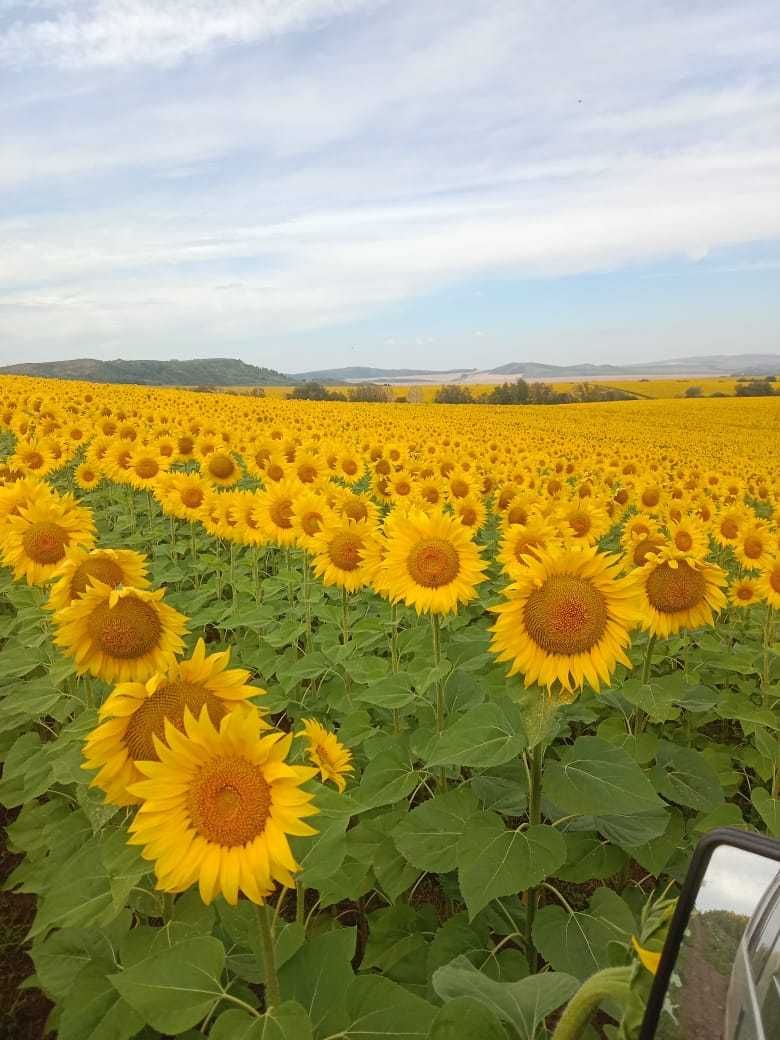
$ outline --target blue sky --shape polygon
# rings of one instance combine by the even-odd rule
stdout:
[[[514,360],[617,361],[780,349],[780,28],[775,0],[644,2],[499,0],[0,0],[0,362],[73,357],[235,356],[290,371],[344,364],[486,368]]]

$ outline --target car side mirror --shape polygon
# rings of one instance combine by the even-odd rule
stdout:
[[[640,1040],[777,1040],[780,1036],[780,842],[726,827],[709,833],[697,847],[674,914],[651,992],[640,1034]]]

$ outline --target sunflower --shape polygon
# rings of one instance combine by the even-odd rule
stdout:
[[[560,545],[560,540],[554,528],[537,514],[524,525],[515,524],[505,530],[496,559],[501,564],[507,576],[514,577],[517,571],[526,568],[529,558],[538,559],[540,550],[549,551]]]
[[[327,585],[340,587],[349,592],[357,591],[369,582],[369,575],[364,564],[364,553],[375,532],[375,526],[367,520],[355,521],[336,516],[325,520],[321,529],[311,540],[314,573]]]
[[[55,615],[57,630],[55,641],[65,653],[73,658],[79,675],[87,672],[109,682],[143,681],[156,672],[164,672],[184,646],[181,636],[186,627],[186,617],[162,601],[165,590],[150,591],[128,587],[111,588],[95,579],[81,597]]]
[[[43,442],[22,440],[17,442],[14,452],[8,457],[8,465],[13,468],[18,468],[28,475],[42,478],[51,472],[55,467],[56,461],[49,445]]]
[[[34,502],[43,500],[52,501],[56,499],[56,495],[48,484],[31,477],[25,476],[0,488],[0,538],[4,524],[13,517],[21,515],[20,510],[30,505]]]
[[[132,785],[129,793],[143,801],[131,825],[130,844],[143,846],[142,857],[154,861],[158,891],[181,892],[197,882],[203,900],[207,905],[220,893],[234,906],[241,890],[253,903],[262,904],[277,884],[294,888],[293,874],[299,869],[290,849],[286,835],[311,835],[316,833],[303,819],[317,812],[310,795],[301,788],[318,770],[285,763],[293,737],[279,733],[261,734],[261,719],[256,711],[235,711],[223,716],[217,731],[204,707],[198,720],[186,712],[184,734],[167,720],[165,724],[166,745],[155,737],[158,759],[137,764],[146,779]]]
[[[721,547],[734,546],[739,538],[740,533],[748,518],[748,512],[742,507],[731,507],[718,513],[711,522],[711,529],[713,537]]]
[[[216,449],[202,458],[200,462],[200,472],[205,481],[212,485],[220,487],[230,487],[239,481],[242,476],[242,469],[229,450]]]
[[[599,553],[595,548],[582,546],[538,552],[538,559],[530,558],[514,584],[505,591],[507,601],[493,609],[499,616],[493,628],[492,652],[502,661],[512,661],[509,676],[522,672],[525,686],[538,683],[549,688],[557,681],[570,693],[581,688],[585,680],[597,692],[602,682],[608,684],[618,663],[630,669],[631,663],[625,653],[630,641],[629,630],[638,620],[638,600],[635,578],[618,576],[620,564],[617,556]]]
[[[332,510],[328,506],[324,496],[308,489],[303,491],[293,500],[292,511],[292,522],[298,545],[305,550],[312,551],[314,547],[314,539],[327,519],[332,516]]]
[[[780,555],[774,557],[763,569],[757,581],[757,587],[762,598],[773,608],[780,609]]]
[[[557,520],[560,533],[565,542],[572,544],[580,543],[588,545],[594,545],[610,529],[612,522],[606,511],[596,501],[575,499],[564,506],[558,514]]]
[[[0,555],[4,564],[12,568],[15,580],[25,579],[28,585],[39,585],[50,581],[70,549],[91,546],[95,539],[95,528],[91,511],[85,507],[76,504],[74,499],[69,496],[50,496],[34,500],[25,507],[19,507],[19,515],[10,517],[5,524],[0,542]]]
[[[102,479],[102,475],[99,469],[94,466],[89,462],[85,461],[75,468],[74,475],[74,479],[77,486],[82,490],[87,492],[92,490],[99,485]]]
[[[141,800],[127,792],[128,786],[143,779],[135,764],[139,760],[159,761],[155,736],[163,741],[166,719],[180,731],[184,732],[184,717],[188,710],[196,719],[205,707],[213,724],[217,727],[224,716],[251,697],[266,693],[262,689],[248,685],[250,673],[242,669],[229,669],[230,650],[206,656],[204,640],[199,639],[191,658],[173,662],[163,674],[157,673],[145,682],[127,682],[116,686],[99,711],[100,724],[89,736],[84,747],[85,769],[100,770],[90,784],[103,790],[108,801],[119,806],[135,804]]]
[[[669,541],[676,551],[681,553],[699,558],[706,556],[709,548],[709,543],[706,529],[700,521],[690,518],[682,519],[678,522],[669,524],[668,528],[669,534]]]
[[[476,596],[476,586],[483,580],[486,566],[467,528],[456,518],[438,511],[427,514],[414,510],[387,526],[387,550],[379,582],[384,585],[393,601],[403,600],[408,606],[414,606],[418,613],[444,614],[455,611],[459,604],[468,602]]]
[[[486,508],[482,499],[475,495],[469,495],[454,502],[452,507],[455,515],[463,526],[476,532],[484,525],[486,518]]]
[[[145,589],[150,585],[147,576],[147,559],[133,550],[95,549],[88,551],[80,547],[69,551],[54,575],[55,582],[52,586],[46,606],[49,610],[58,611],[69,606],[83,594],[95,579],[111,588],[123,586]]]
[[[302,719],[303,730],[298,735],[306,738],[308,746],[306,752],[310,760],[319,770],[322,781],[332,780],[341,794],[346,788],[345,775],[353,772],[351,751],[338,740],[337,736],[313,719]]]
[[[164,475],[155,488],[154,493],[166,513],[179,519],[193,521],[200,520],[208,491],[208,485],[199,473],[177,473]]]
[[[262,531],[268,541],[271,541],[282,547],[293,546],[296,540],[296,532],[292,520],[293,503],[300,492],[301,485],[289,477],[276,483],[272,483],[267,489],[257,494],[253,517],[258,529]]]
[[[762,598],[758,580],[753,578],[741,577],[734,580],[729,587],[728,592],[728,601],[733,606],[743,608],[749,607],[760,601]]]
[[[684,628],[694,628],[713,623],[713,611],[723,608],[727,600],[721,589],[726,583],[726,574],[720,567],[675,551],[667,546],[635,572],[642,596],[641,626],[653,635],[665,638]]]
[[[734,553],[742,566],[747,569],[762,569],[769,563],[772,557],[772,536],[770,530],[766,524],[760,521],[755,520],[744,525],[740,531],[738,538],[733,544]]]
[[[156,446],[140,447],[131,453],[126,470],[126,480],[136,489],[141,490],[151,488],[168,469],[171,463],[170,459],[160,455]]]

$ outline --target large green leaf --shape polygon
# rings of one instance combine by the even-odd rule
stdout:
[[[346,993],[347,1025],[339,1035],[346,1040],[422,1040],[427,1037],[436,1012],[434,1006],[388,979],[375,975],[363,975],[355,977]]]
[[[88,965],[78,976],[69,995],[64,998],[57,1030],[58,1040],[128,1040],[142,1029],[146,1018],[126,1002],[112,984],[110,979],[95,965]]]
[[[216,1020],[213,1028],[209,1033],[209,1040],[312,1040],[313,1035],[311,1021],[302,1006],[292,1001],[287,1001],[269,1010],[259,1018],[239,1009],[233,1009],[223,1012]]]
[[[445,765],[462,766],[473,768],[487,768],[505,763],[517,757],[527,744],[518,709],[508,701],[503,705],[487,703],[463,714],[438,737],[430,745],[425,763],[430,767]]]
[[[225,949],[220,941],[212,937],[195,937],[159,950],[119,973],[109,976],[111,983],[124,999],[149,1025],[163,1033],[178,1034],[194,1026],[204,1018],[222,994],[221,977],[225,959]]]
[[[468,788],[464,787],[438,795],[412,810],[394,829],[393,838],[399,850],[410,863],[421,870],[438,873],[445,873],[456,868],[458,861],[457,851],[459,842],[467,830],[469,821],[478,810],[477,800]]]
[[[623,867],[626,857],[620,849],[592,834],[580,833],[565,833],[567,855],[565,865],[558,869],[556,876],[564,880],[576,883],[581,883],[592,880],[602,880],[616,874]]]
[[[577,980],[570,975],[554,972],[541,973],[516,982],[498,983],[478,970],[464,957],[459,957],[433,974],[433,985],[436,993],[445,1001],[469,997],[488,1007],[498,1018],[512,1026],[523,1040],[535,1040],[538,1028],[547,1016],[567,1001],[577,988]]]
[[[705,757],[694,749],[669,742],[664,742],[660,745],[656,758],[656,767],[652,773],[656,788],[664,797],[678,804],[703,811],[710,811],[723,801],[724,797],[717,774]]]
[[[471,997],[458,997],[445,1004],[437,1013],[431,1025],[427,1040],[507,1040],[507,1034],[499,1019],[488,1006]]]
[[[544,795],[568,815],[597,815],[605,812],[611,815],[628,816],[661,808],[663,804],[640,767],[625,751],[599,738],[586,736],[577,739],[574,745],[563,750],[559,761],[549,761],[545,764],[543,785]]]
[[[583,980],[598,970],[610,965],[609,943],[628,944],[636,926],[631,910],[618,894],[609,889],[601,888],[594,893],[587,910],[570,910],[558,905],[543,906],[537,913],[532,934],[536,948],[555,970],[574,975]]]
[[[279,970],[279,979],[282,996],[287,1000],[295,1001],[305,1009],[312,1023],[315,1037],[328,1036],[343,1029],[347,1022],[345,1003],[345,995],[354,976],[351,963],[355,951],[356,933],[355,928],[344,928],[324,933],[308,940],[295,955]]]
[[[780,837],[780,799],[772,797],[768,791],[759,787],[754,787],[751,793],[751,801],[766,825],[769,834],[774,837]]]
[[[401,748],[382,752],[368,764],[362,776],[358,787],[351,790],[352,812],[360,812],[397,802],[407,797],[422,780],[422,774],[415,770],[406,752]]]
[[[566,848],[563,836],[553,826],[535,825],[524,830],[507,828],[501,818],[493,812],[487,812],[472,817],[466,832],[459,841],[457,852],[460,888],[471,919],[493,899],[525,890],[538,884],[546,877],[555,873],[565,860]]]

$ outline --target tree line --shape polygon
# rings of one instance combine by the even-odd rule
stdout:
[[[549,384],[541,382],[529,383],[522,379],[518,379],[511,383],[507,382],[493,387],[487,392],[475,395],[468,386],[451,384],[439,387],[432,401],[438,404],[563,404],[637,399],[635,395],[625,391],[586,382],[578,383],[568,392],[558,392]],[[287,395],[289,399],[362,402],[417,402],[422,399],[418,388],[410,388],[409,394],[394,398],[391,386],[372,383],[363,383],[350,386],[344,391],[331,391],[321,384],[310,381],[297,386]]]

